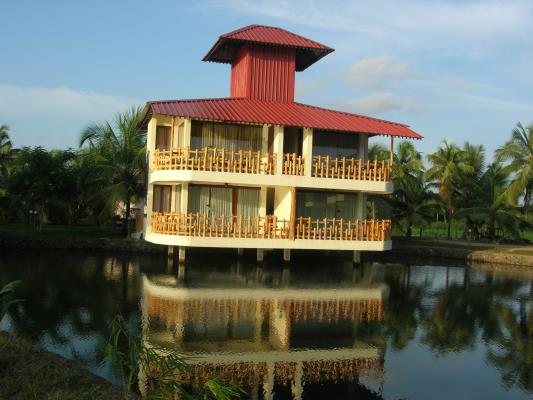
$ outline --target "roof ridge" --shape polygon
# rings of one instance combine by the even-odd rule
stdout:
[[[261,28],[273,29],[292,35],[326,49],[334,50],[334,49],[317,41],[301,35],[280,27],[260,24],[252,24],[225,34],[221,35],[220,38],[228,39],[232,38],[230,36],[250,30],[254,28],[262,27]],[[300,46],[303,47],[305,46]]]
[[[322,107],[312,105],[296,102],[293,103],[296,104],[306,107],[317,109],[334,112],[336,113],[348,115],[380,122],[387,123],[392,125],[396,125],[405,127],[409,128],[411,126],[409,125],[395,122],[383,119],[368,116],[360,114],[344,111],[338,110]]]
[[[146,103],[153,104],[169,103],[174,102],[193,102],[204,101],[233,100],[240,100],[247,99],[244,97],[221,97],[217,98],[201,98],[191,99],[193,98],[187,99],[177,99],[157,100],[149,101]]]

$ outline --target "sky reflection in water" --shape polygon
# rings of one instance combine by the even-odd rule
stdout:
[[[1,257],[0,284],[16,279],[24,280],[19,296],[26,300],[11,311],[0,327],[25,335],[49,350],[79,360],[94,372],[116,382],[112,368],[99,362],[107,334],[107,323],[118,311],[131,321],[144,321],[143,326],[138,325],[147,339],[192,356],[192,371],[181,376],[195,385],[212,376],[231,378],[246,388],[251,398],[378,398],[369,391],[380,393],[387,399],[443,399],[454,398],[515,399],[530,398],[533,393],[533,271],[503,272],[488,266],[461,267],[371,263],[355,268],[347,261],[330,258],[299,259],[286,269],[282,263],[267,263],[262,266],[224,256],[208,259],[191,258],[185,268],[167,268],[165,258],[138,256],[113,257],[103,255],[46,254],[42,255],[5,255]]]

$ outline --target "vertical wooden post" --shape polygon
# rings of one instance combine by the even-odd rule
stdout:
[[[294,241],[295,237],[295,233],[296,211],[296,188],[293,186],[290,187],[291,199],[290,218],[290,222],[289,239]]]
[[[390,146],[390,159],[389,161],[390,165],[391,170],[392,168],[394,156],[394,138],[395,137],[391,136]]]

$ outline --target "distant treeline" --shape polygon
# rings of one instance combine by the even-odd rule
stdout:
[[[533,227],[530,209],[533,193],[533,126],[525,127],[519,123],[512,131],[509,140],[496,150],[492,163],[486,163],[486,153],[484,147],[466,142],[461,146],[444,141],[434,153],[428,154],[426,164],[412,142],[399,142],[395,150],[393,174],[394,192],[391,196],[369,196],[368,213],[376,217],[392,217],[396,230],[407,236],[421,233],[437,221],[443,221],[447,227],[447,237],[451,236],[452,223],[459,222],[467,238],[496,240],[504,238],[518,240]],[[47,150],[41,147],[12,148],[7,125],[0,126],[0,220],[7,222],[26,222],[68,224],[88,223],[103,224],[117,218],[118,205],[123,205],[124,218],[130,219],[130,204],[144,197],[146,161],[145,152],[146,133],[139,128],[140,108],[133,108],[123,114],[119,114],[113,122],[89,126],[81,133],[79,149]],[[369,148],[369,159],[389,159],[389,152],[377,143]]]

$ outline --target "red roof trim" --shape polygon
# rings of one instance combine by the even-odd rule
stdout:
[[[211,99],[197,99],[152,101],[147,103],[152,112],[157,114],[227,122],[232,122],[258,124],[270,124],[307,127],[315,129],[395,136],[418,139],[423,137],[410,129],[408,125],[388,121],[371,117],[298,103],[269,102],[242,98],[213,98]]]

